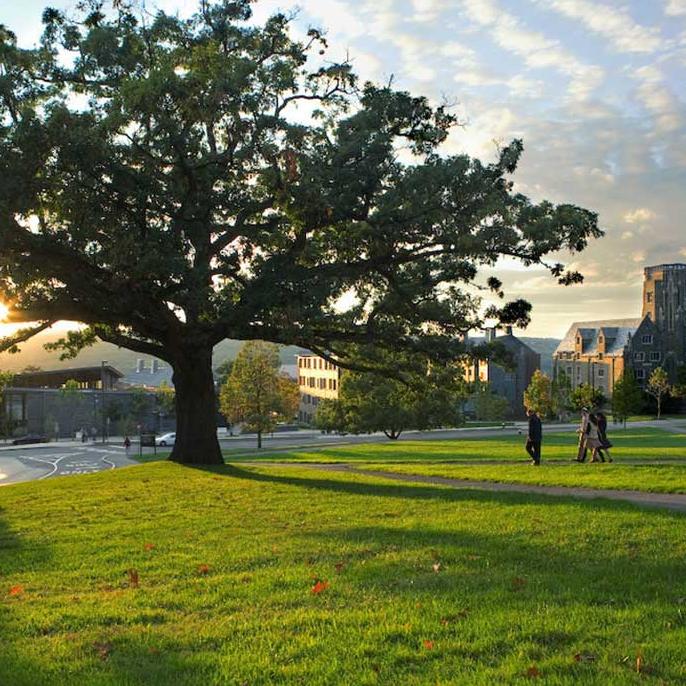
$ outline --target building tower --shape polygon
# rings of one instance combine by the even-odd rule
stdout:
[[[676,367],[686,362],[686,264],[665,264],[645,268],[644,275],[643,302],[643,315],[651,318],[662,335],[666,353],[665,368],[673,375]]]

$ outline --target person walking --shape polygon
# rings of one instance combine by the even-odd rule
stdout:
[[[533,409],[527,409],[528,423],[528,435],[526,445],[526,450],[531,458],[531,465],[540,466],[541,455],[542,435],[542,423],[540,418]]]
[[[589,420],[590,414],[588,409],[584,407],[582,410],[580,425],[576,432],[579,434],[578,449],[577,455],[575,461],[583,463],[586,459],[587,455],[587,438],[590,422]]]
[[[598,424],[598,417],[593,413],[589,413],[589,420],[588,431],[586,437],[586,448],[592,452],[590,463],[605,462],[604,458],[600,452],[602,446]]]
[[[611,463],[613,461],[609,451],[612,445],[607,436],[607,417],[601,410],[595,413],[597,419],[599,439],[601,443],[601,448],[598,450],[602,461],[605,462],[605,454],[607,457],[607,461]]]
[[[126,453],[127,457],[130,451],[131,443],[131,441],[127,434],[124,439],[124,445]]]

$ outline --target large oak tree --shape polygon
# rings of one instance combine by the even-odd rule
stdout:
[[[88,325],[67,337],[62,347],[71,354],[97,338],[166,360],[174,369],[178,429],[172,458],[186,463],[218,463],[222,459],[215,433],[215,396],[211,364],[213,346],[226,337],[302,345],[339,363],[365,369],[364,361],[349,362],[348,349],[362,345],[448,356],[459,354],[458,335],[481,325],[478,303],[469,286],[476,280],[498,292],[502,285],[486,271],[503,255],[536,265],[560,250],[582,251],[591,237],[600,236],[596,214],[574,206],[536,203],[513,191],[511,178],[523,149],[519,140],[503,148],[496,162],[486,165],[465,155],[440,155],[440,147],[457,121],[446,109],[387,86],[359,84],[349,64],[328,62],[326,40],[314,29],[301,43],[291,38],[288,18],[278,14],[259,27],[251,22],[250,0],[204,0],[193,18],[139,12],[125,1],[84,0],[76,17],[46,9],[42,39],[36,49],[21,49],[9,28],[0,28],[0,296],[11,305],[10,319],[28,326],[1,344],[8,349],[61,319]],[[504,302],[490,313],[505,323],[527,324],[530,308],[524,301]],[[564,284],[581,279],[554,261],[546,266]],[[303,124],[304,107],[315,113]]]

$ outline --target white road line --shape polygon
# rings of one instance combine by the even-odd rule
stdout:
[[[106,464],[110,465],[110,469],[115,469],[116,465],[105,457],[103,457],[102,460],[103,463]]]

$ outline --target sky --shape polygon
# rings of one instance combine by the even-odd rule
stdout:
[[[562,337],[572,321],[641,316],[642,267],[667,262],[686,262],[686,0],[299,0],[258,0],[254,8],[258,21],[279,10],[294,14],[293,31],[303,34],[311,25],[326,30],[333,60],[348,55],[361,78],[386,82],[392,77],[396,87],[430,97],[434,103],[451,102],[463,125],[453,132],[443,148],[446,154],[466,152],[485,161],[493,160],[497,146],[515,137],[524,139],[525,154],[514,178],[517,189],[538,201],[569,202],[597,211],[606,236],[569,260],[586,275],[584,286],[561,288],[544,270],[503,262],[498,271],[510,298],[527,298],[535,306],[528,336]],[[40,16],[44,7],[74,8],[76,0],[24,0],[20,3],[0,0],[0,21],[13,30],[23,45],[30,46],[40,34]],[[146,0],[146,6],[184,14],[195,8],[195,0]]]

